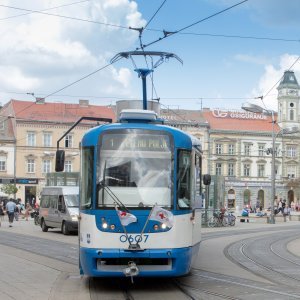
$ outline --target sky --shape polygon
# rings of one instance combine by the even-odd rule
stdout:
[[[111,64],[111,60],[119,53],[137,50],[165,52],[175,54],[179,59],[172,57],[164,61],[147,77],[147,99],[159,99],[162,108],[198,110],[204,108],[241,109],[242,103],[251,102],[277,111],[277,87],[285,70],[293,70],[300,84],[300,66],[299,51],[300,35],[299,0],[212,0],[138,0],[134,1],[124,0],[0,0],[0,101],[3,105],[11,99],[34,101],[36,97],[45,98],[47,102],[78,103],[79,99],[88,99],[92,105],[111,105],[120,100],[135,99],[142,99],[142,81],[134,70],[138,68],[151,68],[159,60],[159,56],[147,57],[135,56],[131,58],[123,58]],[[144,28],[143,32],[129,28]],[[164,35],[164,31],[174,34]]]

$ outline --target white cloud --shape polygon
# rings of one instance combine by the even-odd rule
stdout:
[[[39,87],[40,83],[40,81],[38,78],[30,77],[22,73],[22,71],[16,67],[12,67],[0,66],[0,82],[9,88],[14,88],[20,90],[24,89],[31,90]]]
[[[40,92],[50,93],[108,64],[111,58],[118,52],[136,49],[134,45],[138,37],[137,32],[122,28],[44,15],[35,13],[1,21],[0,32],[1,36],[0,51],[1,58],[0,69],[6,72],[1,74],[4,79],[0,81],[0,90],[13,90],[17,92]],[[143,26],[145,22],[138,10],[137,4],[133,1],[125,0],[90,0],[92,1],[45,11],[50,13],[90,20],[97,22],[120,25],[127,27],[131,26],[136,27]],[[93,92],[101,96],[105,96],[107,90],[114,90],[113,95],[130,93],[131,72],[119,63],[98,73],[78,84],[81,88],[81,94],[89,94]],[[44,10],[48,8],[65,4],[57,0],[28,0],[24,2],[13,0],[5,0],[2,4],[36,10]],[[27,13],[23,11],[1,8],[0,18]],[[79,87],[75,86],[65,92],[71,94],[78,91]],[[126,62],[129,67],[130,62]]]
[[[114,76],[115,74],[114,78],[123,85],[124,88],[127,88],[129,85],[131,78],[132,78],[130,70],[126,68],[122,68],[117,72],[115,69]]]
[[[246,54],[236,54],[235,57],[236,60],[238,61],[250,63],[261,65],[263,65],[267,63],[267,58],[261,56],[257,56]]]
[[[295,65],[296,60],[298,59],[298,55],[283,54],[279,60],[278,66],[270,65],[272,64],[266,65],[264,73],[259,80],[258,86],[252,90],[252,96],[255,97],[262,95],[267,95],[263,99],[267,109],[272,109],[277,111],[278,106],[277,95],[278,93],[277,88],[283,75],[285,71],[289,69],[295,72],[295,75],[299,84],[300,80],[300,64],[299,60]],[[257,105],[262,105],[261,99],[256,101]],[[291,67],[294,64],[292,68]]]

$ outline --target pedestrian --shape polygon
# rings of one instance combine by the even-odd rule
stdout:
[[[278,214],[280,211],[283,215],[283,203],[281,197],[278,204]]]
[[[0,220],[2,220],[3,222],[5,213],[5,208],[3,204],[1,202],[0,207]]]
[[[32,210],[32,206],[31,208],[30,203],[26,203],[25,212],[25,218],[27,222],[28,220],[29,215]]]
[[[255,213],[259,212],[260,208],[260,203],[259,199],[257,199],[255,207]]]
[[[294,201],[291,201],[291,206],[290,204],[291,208],[291,211],[295,211],[295,205]]]
[[[19,202],[16,204],[16,206],[14,216],[16,221],[20,220],[19,219],[19,215],[21,211],[21,206]]]
[[[4,210],[4,208],[3,203],[0,203],[0,227],[1,225],[1,221],[5,220],[4,219],[4,213],[5,215]]]
[[[15,207],[16,209],[16,203],[12,200],[14,199],[10,198],[6,205],[6,211],[8,215],[9,223],[9,227],[13,227],[12,226],[14,219]]]
[[[242,211],[242,214],[240,215],[247,217],[249,216],[249,211],[248,207],[244,207]]]
[[[282,214],[284,214],[284,210],[286,206],[286,199],[284,199],[282,203]]]

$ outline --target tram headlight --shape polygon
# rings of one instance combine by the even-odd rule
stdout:
[[[110,227],[111,230],[115,230],[115,228],[116,228],[114,224],[111,224]]]
[[[167,227],[168,226],[164,223],[162,223],[161,226],[162,229],[166,229]]]
[[[108,224],[105,222],[102,223],[102,228],[105,229],[109,228],[108,227]]]
[[[71,215],[71,220],[74,221],[78,221],[78,215]]]
[[[155,231],[159,230],[159,227],[156,223],[153,227]]]

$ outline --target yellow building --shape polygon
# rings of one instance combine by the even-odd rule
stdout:
[[[46,174],[55,171],[55,153],[57,146],[57,142],[69,129],[72,125],[82,117],[107,118],[114,120],[115,114],[112,108],[105,106],[90,105],[88,100],[79,100],[79,104],[73,104],[53,103],[47,102],[43,99],[37,99],[36,102],[12,100],[3,106],[0,112],[1,117],[5,119],[7,126],[12,129],[8,132],[10,138],[3,136],[1,138],[0,155],[3,151],[4,156],[7,151],[3,150],[4,145],[8,145],[4,140],[14,141],[13,148],[14,155],[6,156],[6,165],[14,167],[7,167],[7,171],[0,172],[0,179],[6,178],[6,181],[0,180],[0,184],[9,182],[16,184],[18,191],[15,198],[21,198],[23,203],[28,201],[32,204],[39,197],[41,189],[45,185]],[[79,172],[80,155],[79,154],[79,144],[82,137],[86,130],[96,125],[95,121],[90,121],[84,120],[64,137],[60,142],[59,146],[66,151],[65,168],[65,172]]]

